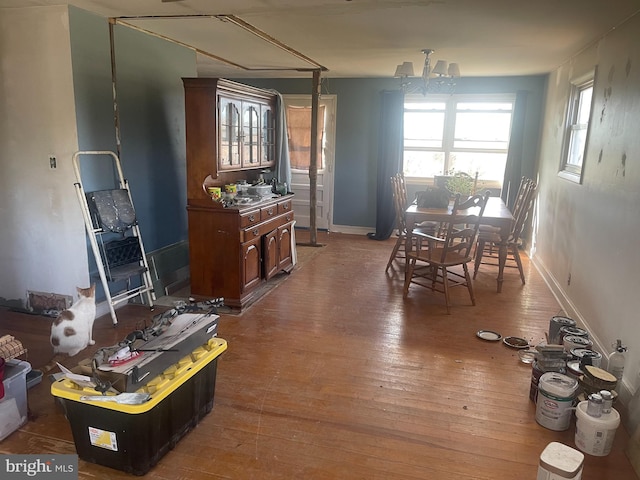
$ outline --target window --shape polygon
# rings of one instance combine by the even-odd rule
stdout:
[[[404,173],[406,177],[425,179],[454,172],[465,172],[473,176],[478,172],[478,177],[486,186],[501,187],[505,170],[515,95],[458,95],[436,96],[428,97],[410,96],[405,97],[404,116]]]
[[[578,82],[572,85],[570,96],[569,106],[567,114],[567,122],[563,145],[563,159],[559,175],[569,180],[580,183],[582,179],[583,166],[586,149],[587,138],[593,93],[593,76],[590,79],[582,82]]]
[[[311,148],[311,130],[312,110],[312,106],[298,106],[286,105],[287,130],[291,168],[308,171],[310,166]],[[317,168],[321,171],[324,167],[323,146],[323,138],[325,114],[325,105],[319,105],[318,110],[318,117],[323,120],[319,121],[317,145],[318,152],[317,157],[318,164]]]

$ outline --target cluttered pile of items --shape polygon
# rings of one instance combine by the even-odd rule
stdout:
[[[557,442],[552,442],[541,455],[538,479],[557,478],[547,476],[553,472],[562,472],[562,478],[580,479],[585,453],[594,456],[607,456],[611,451],[616,431],[620,423],[620,414],[613,406],[618,396],[617,389],[623,373],[626,349],[619,339],[605,369],[602,354],[594,350],[587,331],[577,326],[573,319],[562,316],[555,316],[551,319],[546,342],[537,345],[531,356],[521,356],[522,360],[532,363],[530,398],[536,405],[535,420],[543,427],[556,431],[569,430],[574,411],[576,419],[575,444],[578,450]]]
[[[218,318],[217,308],[223,305],[222,298],[208,301],[185,303],[154,317],[150,326],[132,332],[115,345],[99,349],[92,358],[80,363],[73,371],[61,367],[61,372],[51,386],[51,392],[63,409],[71,427],[78,456],[84,460],[142,476],[212,409],[215,386],[217,357],[227,349],[226,341],[217,337]]]

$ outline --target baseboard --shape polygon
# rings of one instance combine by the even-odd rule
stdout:
[[[375,232],[375,228],[366,227],[362,227],[342,225],[336,225],[334,224],[331,229],[331,233],[353,234],[356,235],[367,235],[368,233]]]

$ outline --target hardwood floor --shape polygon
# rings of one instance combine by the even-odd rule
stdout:
[[[318,233],[322,247],[299,247],[302,261],[287,279],[240,315],[222,315],[218,335],[228,341],[228,350],[219,357],[214,409],[145,476],[154,479],[457,479],[535,479],[541,452],[551,440],[574,446],[575,420],[567,432],[553,432],[535,423],[535,406],[529,399],[531,368],[519,362],[517,352],[498,342],[485,342],[474,335],[481,328],[538,342],[543,339],[551,317],[561,310],[537,271],[525,260],[527,285],[522,286],[517,269],[507,269],[502,294],[496,293],[496,267],[482,266],[474,283],[478,305],[471,306],[466,289],[453,289],[451,315],[447,315],[443,295],[412,286],[406,301],[402,297],[403,272],[398,268],[383,273],[394,239],[379,243],[362,236]],[[0,444],[0,453],[76,453],[70,426],[51,394],[48,380],[29,390],[29,406],[34,418]],[[4,311],[0,313],[0,333],[12,333],[26,344],[34,368],[49,361],[49,319]],[[619,427],[611,455],[604,457],[586,456],[582,479],[637,479],[624,451],[629,434]],[[99,319],[93,332],[99,347],[114,344],[152,315],[146,307],[130,305],[118,310],[119,326],[114,329],[108,316]],[[80,479],[130,479],[129,474],[80,460]],[[297,241],[304,242],[306,232],[300,230]],[[90,349],[77,356],[88,357]]]

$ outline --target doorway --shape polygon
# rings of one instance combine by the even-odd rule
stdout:
[[[310,182],[308,169],[310,152],[311,95],[283,95],[283,99],[287,118],[289,145],[291,160],[291,183],[290,190],[295,193],[293,204],[297,227],[310,228]],[[335,150],[335,129],[336,95],[322,95],[319,100],[319,112],[322,116],[318,123],[319,144],[320,151],[318,157],[316,207],[316,229],[331,231],[332,225],[333,184]]]

